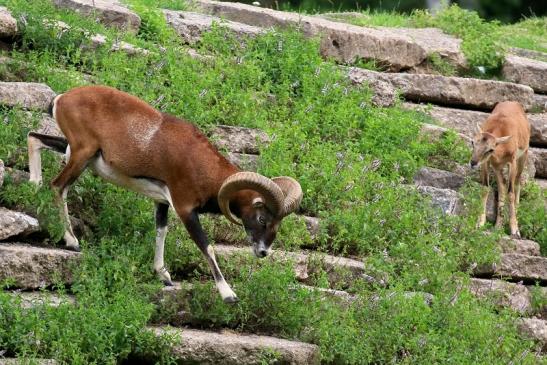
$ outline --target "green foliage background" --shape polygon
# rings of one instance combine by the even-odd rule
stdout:
[[[192,121],[205,131],[219,123],[263,129],[274,141],[262,148],[258,171],[268,176],[288,175],[297,177],[305,191],[301,212],[323,218],[322,230],[314,242],[308,235],[303,220],[293,216],[286,218],[276,247],[290,250],[311,247],[323,252],[351,256],[365,261],[369,278],[354,281],[348,288],[329,285],[327,272],[320,270],[311,279],[313,285],[348,290],[359,298],[353,305],[343,306],[334,299],[319,299],[317,293],[298,287],[292,268],[269,261],[239,260],[220,263],[241,301],[236,307],[223,305],[213,287],[208,270],[195,245],[175,218],[171,217],[165,260],[175,279],[192,281],[194,289],[187,306],[205,328],[229,327],[239,331],[255,331],[319,344],[323,363],[504,364],[517,360],[525,364],[535,364],[534,344],[519,337],[514,326],[515,312],[495,310],[490,302],[476,300],[465,288],[470,266],[495,261],[500,257],[495,243],[500,231],[488,236],[475,229],[478,189],[471,181],[465,189],[467,215],[460,217],[442,217],[419,195],[405,186],[419,167],[454,162],[465,163],[469,153],[452,134],[433,144],[420,138],[420,123],[428,120],[424,115],[399,108],[380,108],[372,106],[370,89],[352,87],[337,66],[320,58],[317,39],[305,39],[296,31],[270,32],[243,45],[218,25],[204,37],[197,50],[215,58],[204,62],[190,58],[171,30],[167,28],[155,2],[144,0],[128,1],[143,18],[143,26],[137,35],[120,33],[67,11],[56,10],[49,1],[2,0],[20,21],[22,36],[18,49],[10,53],[11,61],[0,67],[1,79],[44,82],[60,93],[93,80],[132,93],[160,109]],[[142,329],[149,323],[171,320],[169,311],[152,303],[160,287],[151,270],[154,236],[152,202],[103,182],[86,172],[69,193],[70,210],[92,228],[82,239],[84,261],[76,267],[73,287],[64,289],[61,277],[55,289],[76,295],[76,304],[22,310],[14,297],[0,292],[0,345],[10,356],[53,357],[70,364],[117,363],[132,357],[150,358],[162,363],[172,362],[168,348],[172,338],[156,338]],[[50,233],[50,244],[56,244],[61,233],[50,190],[7,180],[0,194],[2,204],[21,207],[40,217]],[[25,136],[40,116],[19,110],[1,110],[5,125],[0,128],[0,155],[19,169],[26,169]],[[545,214],[537,187],[529,184],[523,195],[523,233],[546,247]],[[84,47],[90,41],[82,29],[107,35],[109,40],[121,39],[152,51],[148,56],[133,57],[108,51],[110,44],[91,52]],[[45,182],[59,171],[59,158],[44,152]],[[203,219],[211,235],[232,234],[234,228]],[[43,23],[45,18],[61,20],[73,26],[64,33]],[[409,291],[432,293],[435,299],[429,307],[420,295],[408,297]],[[185,8],[183,1],[161,1],[162,6]],[[463,14],[462,24],[475,15]]]

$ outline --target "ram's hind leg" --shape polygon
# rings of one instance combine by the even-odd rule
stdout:
[[[33,132],[30,132],[27,137],[28,150],[29,160],[30,182],[40,185],[42,182],[42,172],[40,151],[43,149],[49,149],[63,154],[67,149],[68,144],[65,138],[41,134]]]
[[[89,161],[96,154],[96,149],[74,149],[71,153],[66,165],[59,175],[54,179],[51,185],[56,195],[57,201],[63,212],[62,217],[61,217],[66,227],[64,238],[66,244],[66,248],[72,250],[79,251],[79,243],[73,231],[71,224],[66,200],[69,186],[78,178],[85,168]]]
[[[156,229],[156,242],[154,260],[153,268],[159,277],[166,286],[172,286],[173,284],[169,273],[165,267],[164,262],[164,244],[167,233],[168,217],[168,213],[169,205],[162,203],[156,203],[155,209]]]

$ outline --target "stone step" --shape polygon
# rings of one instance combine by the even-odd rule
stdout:
[[[17,22],[10,12],[6,7],[0,6],[0,38],[4,38],[13,37],[17,34],[18,30],[17,26]]]
[[[543,285],[547,284],[547,257],[536,256],[532,256],[514,253],[506,253],[501,255],[501,262],[498,264],[493,264],[481,266],[474,269],[474,275],[481,277],[500,277],[507,280],[514,281],[522,281],[526,283],[530,283],[539,282]]]
[[[534,307],[533,302],[533,291],[536,290],[542,293],[542,295],[547,297],[547,287],[534,287],[526,286],[520,283],[513,283],[496,279],[491,280],[487,279],[471,278],[470,285],[470,291],[479,298],[486,298],[491,299],[496,306],[505,308],[509,308],[522,314],[531,315],[544,315],[547,311],[547,306],[540,308]]]
[[[175,343],[170,350],[178,363],[220,364],[231,365],[245,365],[271,363],[275,358],[275,363],[299,365],[320,364],[320,355],[319,348],[315,345],[267,336],[241,334],[226,330],[218,332],[182,328],[166,327],[149,327],[150,331],[159,336],[164,335],[174,338]]]
[[[533,159],[536,171],[535,177],[540,178],[547,178],[547,148],[537,148],[531,147],[529,150],[530,158]]]
[[[35,307],[40,306],[46,305],[50,307],[58,307],[63,304],[75,304],[75,298],[70,295],[64,295],[62,296],[54,292],[38,291],[24,292],[26,291],[16,291],[9,294],[21,301],[21,307],[25,309],[30,309]]]
[[[425,63],[429,54],[433,52],[439,53],[443,59],[459,67],[465,67],[465,60],[460,50],[460,41],[435,29],[368,28],[295,13],[278,11],[239,3],[198,0],[195,3],[202,12],[237,22],[259,27],[300,28],[305,35],[312,37],[319,36],[321,39],[320,50],[323,57],[332,58],[343,63],[352,63],[360,59],[374,60],[392,71],[404,70],[418,67]]]
[[[47,85],[39,83],[15,82],[0,82],[0,105],[10,107],[19,106],[26,109],[33,109],[43,111],[47,111],[51,102],[56,95],[56,93]]]
[[[0,207],[0,240],[5,240],[17,236],[25,236],[36,232],[40,229],[38,220],[24,213],[19,212]]]
[[[533,88],[536,92],[547,93],[547,62],[513,55],[507,55],[502,70],[502,75],[507,81],[527,85]]]
[[[253,37],[265,31],[262,28],[236,22],[224,20],[214,16],[192,12],[168,10],[163,10],[164,15],[168,25],[172,27],[180,37],[184,43],[194,45],[200,41],[203,33],[212,30],[214,23],[218,24],[227,29],[240,39],[244,39],[247,37]]]
[[[522,318],[518,320],[517,326],[520,332],[523,336],[532,340],[537,341],[540,347],[542,352],[547,352],[547,320],[545,320],[534,318]]]
[[[54,284],[57,276],[66,284],[71,284],[72,280],[71,267],[79,261],[81,254],[76,252],[54,248],[37,247],[21,243],[1,243],[0,248],[0,282],[8,279],[14,281],[14,287],[26,289],[36,289],[46,287]]]
[[[374,88],[374,83],[381,81],[392,85],[406,100],[416,102],[429,102],[435,104],[462,107],[469,107],[475,109],[492,110],[498,102],[508,100],[520,102],[527,110],[532,107],[533,90],[528,86],[508,82],[458,77],[448,77],[437,75],[398,73],[384,73],[352,67],[348,69],[348,76],[354,84],[369,84]],[[380,93],[385,90],[374,90]]]
[[[512,253],[533,256],[541,256],[541,249],[539,243],[531,240],[514,238],[507,236],[500,238],[499,245],[503,253]]]
[[[53,359],[42,359],[30,358],[32,359],[26,358],[22,359],[14,358],[0,358],[0,365],[26,365],[30,364],[35,365],[56,365],[60,363],[55,360]]]
[[[452,129],[470,138],[474,137],[476,133],[476,128],[477,124],[482,124],[490,114],[485,112],[458,109],[438,106],[408,103],[402,103],[403,107],[414,110],[418,110],[433,118],[439,125]],[[527,115],[531,128],[530,144],[534,146],[547,146],[547,113],[529,113]]]
[[[53,0],[54,3],[57,7],[72,10],[84,16],[92,17],[107,26],[115,27],[121,29],[130,31],[136,33],[140,27],[141,21],[140,17],[135,13],[127,8],[120,2],[116,0]]]
[[[534,181],[537,183],[541,190],[546,191],[547,191],[547,179],[535,179]]]
[[[357,260],[329,255],[317,252],[292,252],[276,250],[272,250],[268,258],[261,260],[273,260],[279,262],[293,263],[297,280],[304,283],[308,283],[315,272],[319,269],[323,269],[326,273],[331,286],[346,287],[350,287],[356,279],[364,279],[371,282],[386,286],[385,280],[367,275],[364,263]],[[256,260],[250,247],[240,247],[224,245],[215,245],[214,250],[217,256],[232,262],[238,257],[247,260],[251,259]]]

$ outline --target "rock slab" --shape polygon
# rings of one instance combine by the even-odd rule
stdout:
[[[198,43],[201,39],[203,33],[211,30],[214,22],[228,29],[237,36],[241,38],[250,36],[253,37],[263,32],[263,29],[258,27],[231,21],[226,21],[214,16],[191,12],[167,10],[163,10],[164,15],[168,24],[175,29],[177,33],[185,43],[192,45]]]
[[[36,289],[48,286],[54,284],[54,279],[57,274],[64,283],[70,284],[72,281],[71,266],[77,262],[80,257],[80,253],[59,249],[37,247],[19,243],[11,243],[9,244],[0,244],[0,263],[0,281],[8,279],[14,279],[16,287],[27,289]]]
[[[417,189],[421,194],[430,198],[433,207],[438,208],[443,214],[450,215],[457,215],[461,213],[462,209],[462,198],[459,193],[455,191],[450,189],[446,189],[438,188],[430,186],[418,186]]]
[[[11,14],[7,8],[0,6],[0,38],[12,37],[16,35],[18,30],[17,26],[17,22],[15,18]]]
[[[520,318],[518,324],[518,328],[521,334],[526,337],[533,340],[537,341],[542,347],[542,352],[547,352],[547,321],[545,320],[534,318]]]
[[[529,155],[531,159],[533,159],[536,171],[535,177],[540,178],[547,178],[547,149],[541,148],[533,148],[533,147],[529,149]]]
[[[490,110],[500,101],[509,100],[520,102],[527,110],[532,106],[533,90],[528,86],[513,83],[489,80],[455,77],[448,77],[437,75],[398,73],[384,73],[354,67],[349,68],[348,77],[355,83],[366,81],[371,83],[372,88],[374,82],[383,81],[388,83],[401,92],[402,96],[407,100],[418,102],[429,102],[439,104]]]
[[[547,93],[547,62],[527,58],[513,55],[507,55],[505,61],[502,71],[502,73],[505,79],[511,82],[527,85],[536,91],[542,93]]]
[[[171,350],[178,363],[220,364],[229,365],[242,365],[261,364],[276,359],[275,364],[308,365],[320,364],[319,348],[315,345],[299,342],[286,340],[268,336],[245,335],[227,331],[217,332],[167,327],[154,327],[150,330],[157,335],[165,335],[173,336],[176,342]]]
[[[524,255],[535,256],[540,256],[540,246],[537,242],[529,240],[523,239],[519,239],[508,237],[504,237],[500,240],[499,244],[501,248],[503,253],[515,253]]]
[[[267,145],[270,141],[268,135],[260,130],[256,129],[222,125],[217,127],[211,132],[210,137],[217,148],[236,153],[253,154],[260,154],[260,147]]]
[[[463,185],[465,181],[465,177],[461,175],[451,172],[429,167],[421,167],[417,172],[414,177],[414,184],[420,186],[431,186],[436,188],[457,190]]]
[[[519,284],[511,283],[501,280],[490,280],[486,279],[472,278],[470,284],[470,291],[476,296],[480,298],[490,298],[498,306],[512,309],[520,313],[532,313],[532,298],[530,292],[526,286]]]
[[[124,6],[116,0],[53,0],[56,6],[73,10],[85,16],[92,16],[96,18],[102,23],[107,26],[116,27],[120,29],[137,32],[141,24],[141,20],[139,16]]]
[[[4,240],[16,236],[24,236],[38,231],[40,229],[38,220],[24,213],[14,211],[1,207],[0,208],[0,240]]]
[[[543,283],[547,282],[547,257],[523,255],[524,254],[509,253],[511,254],[502,254],[500,263],[482,266],[475,269],[474,274],[481,276],[485,276],[509,278],[513,281],[523,281],[532,283],[537,281]]]
[[[343,63],[352,63],[360,59],[375,60],[393,71],[408,69],[417,66],[426,60],[428,54],[426,49],[410,36],[396,29],[383,29],[367,28],[289,12],[285,12],[238,3],[198,0],[194,2],[204,12],[237,22],[264,28],[275,27],[286,28],[297,27],[308,37],[320,36],[321,41],[320,50],[323,57],[332,58]]]
[[[16,82],[0,82],[0,105],[8,106],[10,107],[19,106],[26,109],[33,109],[47,111],[51,102],[56,95],[56,93],[47,85],[38,83]]]

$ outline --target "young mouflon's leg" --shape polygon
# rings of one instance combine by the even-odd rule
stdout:
[[[162,282],[167,286],[172,286],[173,284],[169,273],[165,267],[164,262],[164,246],[168,228],[168,215],[169,205],[164,203],[156,203],[155,208],[156,232],[156,238],[154,260],[153,268]]]
[[[510,165],[508,180],[508,185],[509,207],[509,212],[510,228],[511,236],[518,238],[520,238],[520,234],[516,214],[516,187],[517,181],[517,161],[513,160]]]
[[[238,298],[224,278],[216,261],[213,248],[209,245],[207,237],[200,224],[198,216],[195,210],[189,214],[181,217],[181,218],[191,237],[196,243],[204,256],[206,258],[214,278],[216,286],[222,298],[225,303],[234,303],[238,301]]]
[[[485,224],[486,220],[486,206],[490,190],[489,183],[488,170],[488,166],[486,162],[480,169],[481,184],[483,185],[481,196],[481,212],[477,226],[481,227]]]

